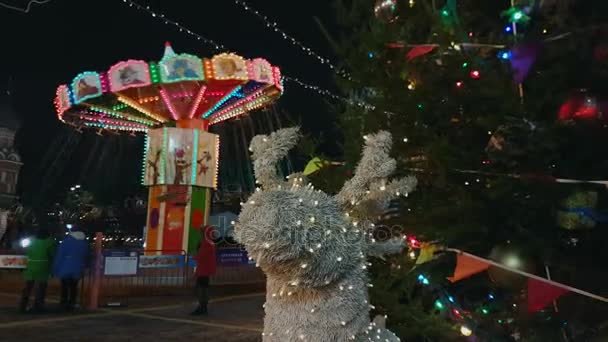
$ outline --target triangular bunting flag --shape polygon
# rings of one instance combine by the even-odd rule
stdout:
[[[470,257],[465,255],[459,254],[457,257],[457,262],[453,277],[446,278],[451,282],[456,282],[463,279],[467,278],[473,275],[486,270],[490,267],[490,264]]]
[[[434,259],[435,255],[435,251],[436,253],[439,249],[439,246],[433,244],[427,243],[422,243],[420,247],[420,254],[416,262],[416,265],[420,265],[428,262]]]
[[[410,61],[416,58],[417,57],[427,54],[434,50],[436,47],[436,45],[420,45],[413,48],[408,52],[407,56],[407,60]]]
[[[532,278],[528,278],[528,312],[533,313],[538,312],[555,300],[569,291],[551,284],[544,282]]]

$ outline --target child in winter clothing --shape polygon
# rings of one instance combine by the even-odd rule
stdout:
[[[59,247],[55,260],[53,268],[53,274],[61,280],[61,305],[65,310],[70,311],[74,309],[76,303],[78,284],[82,276],[86,263],[89,251],[87,242],[84,233],[80,231],[71,231],[64,239]]]

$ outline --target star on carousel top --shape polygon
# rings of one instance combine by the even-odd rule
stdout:
[[[140,60],[132,60],[122,61],[114,65],[106,72],[85,71],[79,74],[67,85],[60,85],[57,89],[55,100],[56,112],[61,121],[79,128],[84,127],[118,131],[144,131],[163,126],[174,126],[175,122],[196,119],[202,119],[209,126],[244,114],[272,103],[284,92],[280,69],[261,58],[249,60],[232,53],[223,53],[208,59],[185,53],[177,54],[167,42],[163,58],[158,62],[148,62]]]

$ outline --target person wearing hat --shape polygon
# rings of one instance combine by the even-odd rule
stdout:
[[[198,299],[198,306],[192,313],[192,315],[206,315],[208,311],[209,291],[209,278],[215,274],[217,269],[216,260],[216,247],[213,241],[214,230],[212,226],[206,226],[200,230],[201,234],[201,239],[197,255],[193,258],[196,260],[197,266],[195,270],[196,282],[196,287]]]
[[[83,232],[72,229],[72,231],[64,238],[59,247],[54,260],[53,270],[53,274],[61,280],[61,306],[67,311],[71,311],[75,308],[77,297],[78,285],[83,273],[87,260],[89,252],[88,244],[86,240]]]
[[[33,308],[33,312],[38,313],[44,311],[45,299],[48,281],[50,274],[52,261],[55,251],[55,241],[50,236],[49,231],[41,227],[37,232],[31,243],[27,248],[27,264],[24,273],[24,278],[26,282],[25,287],[23,290],[19,308],[22,313],[28,311],[29,299],[32,291],[36,285],[35,299]]]

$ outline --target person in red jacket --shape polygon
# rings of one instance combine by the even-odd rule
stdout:
[[[208,310],[207,306],[209,298],[209,277],[214,275],[216,272],[216,248],[213,240],[214,230],[212,226],[205,226],[201,231],[201,239],[197,255],[195,257],[197,265],[195,270],[196,282],[196,288],[199,304],[195,311],[192,312],[192,315],[206,315]]]

